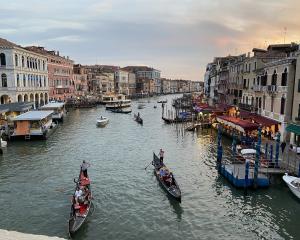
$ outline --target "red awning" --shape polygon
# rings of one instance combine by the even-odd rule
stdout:
[[[218,116],[217,119],[219,121],[226,124],[226,122],[233,127],[234,127],[241,131],[243,129],[244,131],[248,131],[257,130],[259,126],[258,124],[250,122],[246,120],[241,120],[243,119],[227,116]]]
[[[253,113],[248,112],[246,111],[242,111],[241,109],[240,116],[244,119],[248,119],[255,122],[255,123],[260,124],[264,127],[269,127],[273,125],[278,125],[280,122],[277,121],[260,115]]]

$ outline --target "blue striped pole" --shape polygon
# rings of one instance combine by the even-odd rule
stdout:
[[[265,146],[265,159],[268,159],[268,143],[266,143]]]
[[[233,161],[235,161],[236,157],[236,134],[234,130],[233,133],[233,138],[232,147],[232,151]]]
[[[279,155],[280,143],[280,132],[278,132],[276,142],[276,146],[275,161],[275,167],[277,168],[279,167],[278,163],[279,159]]]
[[[254,188],[257,188],[258,186],[258,171],[260,160],[260,154],[261,138],[261,130],[262,130],[260,126],[259,125],[258,132],[258,141],[256,147],[256,154],[254,170]]]
[[[273,145],[270,145],[270,163],[274,162],[273,161]]]

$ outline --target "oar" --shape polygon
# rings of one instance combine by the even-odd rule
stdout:
[[[149,165],[153,162],[152,161],[145,167],[145,170],[149,167],[147,166],[151,166]]]

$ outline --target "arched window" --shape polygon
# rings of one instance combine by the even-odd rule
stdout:
[[[43,71],[45,71],[45,62],[43,61],[42,63],[43,67]]]
[[[1,76],[2,87],[7,87],[7,75],[3,73]]]
[[[23,78],[23,86],[26,87],[26,75],[24,73]]]
[[[274,72],[272,75],[272,80],[271,85],[277,85],[277,74],[275,69]]]
[[[248,96],[246,96],[246,103],[248,106]]]
[[[46,87],[47,86],[46,83],[46,77],[44,75],[44,86]]]
[[[23,55],[21,59],[22,63],[22,67],[23,69],[25,65],[24,61],[24,57]]]
[[[263,109],[265,110],[266,96],[264,94],[263,99]]]
[[[32,62],[32,58],[30,58],[29,63],[30,68],[32,68],[32,64],[33,66]]]
[[[40,67],[40,60],[38,60],[38,69],[41,70]]]
[[[258,75],[257,80],[257,84],[259,87],[260,83],[260,77]]]
[[[39,86],[42,87],[41,75],[40,77],[39,75]]]
[[[0,66],[6,66],[6,57],[4,53],[0,53]]]
[[[281,86],[287,86],[287,77],[288,73],[287,72],[287,68],[285,68],[284,72],[282,74]]]
[[[15,66],[18,66],[18,56],[19,55],[15,54]]]
[[[262,100],[260,96],[259,101],[258,107],[261,108]]]
[[[18,77],[16,77],[17,79],[17,87],[20,87],[20,81],[19,74],[15,75]]]
[[[268,75],[267,70],[263,76],[261,76],[261,86],[266,86],[267,85]]]
[[[282,96],[281,99],[281,103],[280,114],[282,114],[283,115],[285,111],[285,103],[286,99]]]
[[[27,58],[27,68],[29,68],[30,67],[29,58],[28,56]]]

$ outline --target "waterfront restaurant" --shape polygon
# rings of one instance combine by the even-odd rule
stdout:
[[[52,115],[53,111],[29,111],[18,116],[13,119],[15,127],[13,133],[10,137],[11,140],[15,140],[19,139],[21,140],[42,139],[46,139],[49,133],[53,126],[52,123]]]
[[[65,103],[61,102],[51,102],[39,108],[44,111],[44,110],[49,111],[49,110],[53,111],[52,118],[53,121],[58,122],[56,121],[60,121],[62,122],[65,115]]]
[[[245,138],[245,142],[255,141],[257,136],[257,130],[259,126],[258,124],[254,123],[234,117],[228,116],[222,115],[224,116],[217,116],[216,118],[217,122],[221,124],[222,126],[222,133],[230,137],[232,137],[233,132],[235,131],[237,135],[237,139],[241,141]]]

